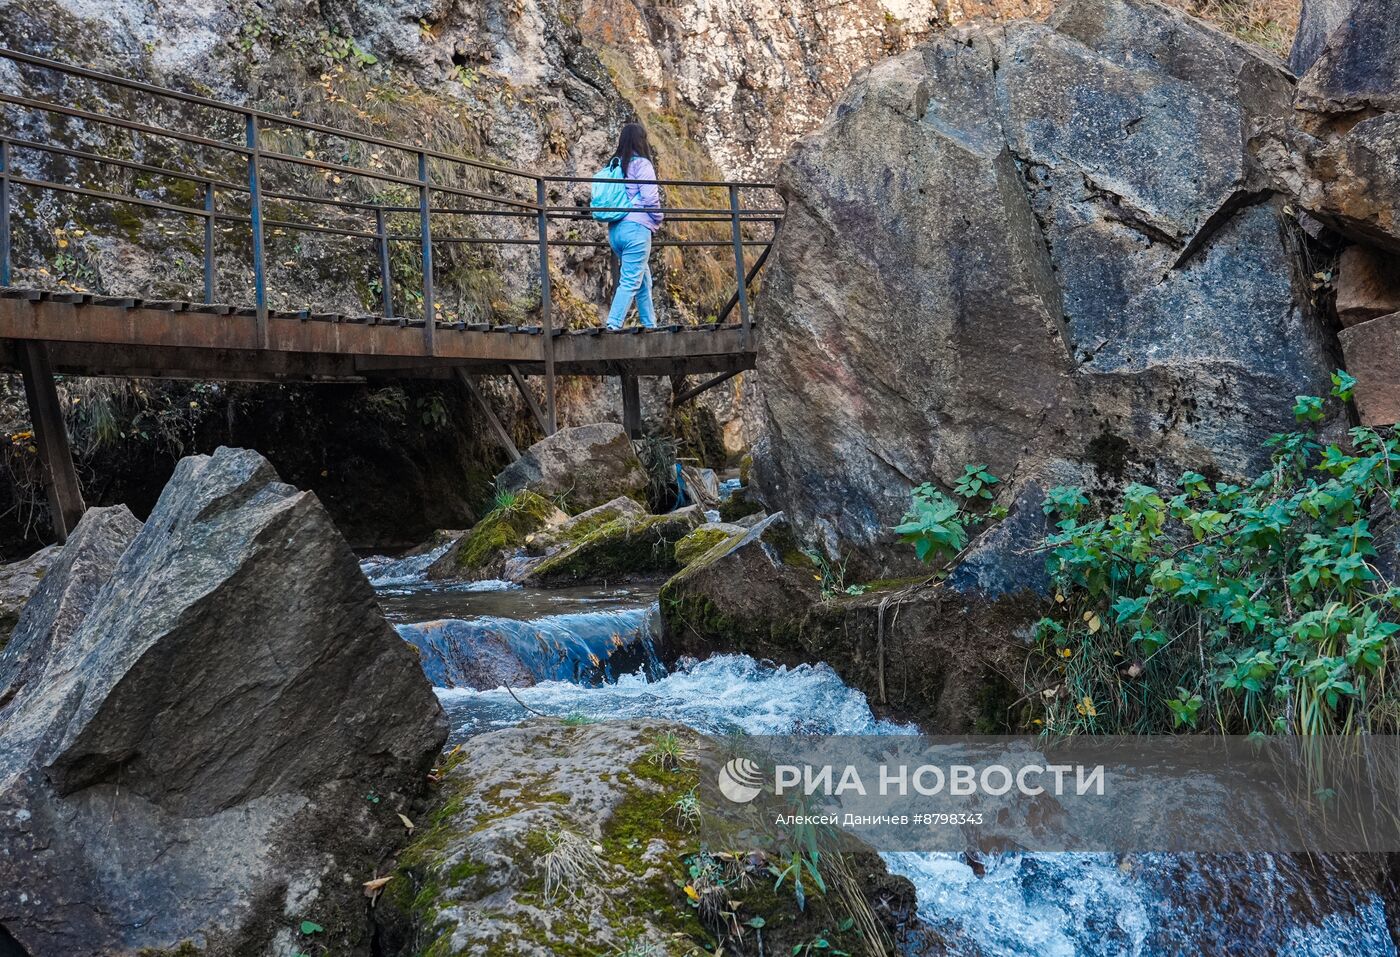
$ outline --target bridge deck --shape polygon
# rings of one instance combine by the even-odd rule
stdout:
[[[0,366],[18,371],[13,340],[45,341],[54,371],[69,374],[266,381],[360,381],[374,377],[447,378],[460,369],[482,375],[538,374],[545,368],[545,336],[539,327],[437,323],[432,356],[424,354],[423,320],[325,314],[271,312],[267,321],[267,346],[260,347],[256,309],[230,306],[0,288]],[[558,374],[603,375],[680,375],[735,372],[754,367],[754,353],[744,348],[745,330],[739,325],[613,330],[596,328],[553,332],[553,363]]]
[[[595,212],[586,203],[592,177],[542,174],[217,100],[0,47],[0,61],[21,80],[0,90],[0,368],[24,376],[59,540],[83,511],[53,374],[267,381],[363,381],[375,378],[460,378],[507,452],[519,453],[475,380],[478,375],[509,376],[544,434],[557,429],[557,375],[620,376],[624,423],[635,436],[641,424],[638,376],[672,376],[677,405],[755,365],[756,334],[749,293],[767,259],[786,209],[772,184],[731,181],[648,180],[668,192],[666,229],[652,243],[707,283],[701,315],[734,290],[707,326],[670,326],[655,331],[557,328],[553,272],[610,250]],[[90,293],[91,277],[56,275],[47,267],[71,241],[99,230],[137,245],[156,264],[191,255],[202,260],[201,288],[195,292],[193,276],[153,277],[142,299]],[[278,312],[274,302],[302,305],[295,290],[269,290],[269,264],[315,274],[317,253],[302,254],[305,236],[335,238],[338,273],[364,285],[358,297],[338,289],[337,308],[377,308],[378,315],[337,315],[311,302],[305,312]],[[482,267],[520,269],[516,289],[530,293],[532,326],[476,325],[456,319],[500,315],[476,302],[465,310],[459,274]],[[162,125],[127,118],[137,102]],[[157,223],[129,236],[117,222]],[[544,402],[537,402],[526,377],[539,377]],[[379,302],[348,305],[370,292]],[[710,376],[687,388],[685,375]],[[223,306],[217,299],[232,295],[243,301]],[[68,291],[39,290],[51,280]]]

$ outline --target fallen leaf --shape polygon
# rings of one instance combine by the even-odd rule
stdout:
[[[386,885],[393,879],[393,875],[380,877],[363,883],[364,895],[372,900],[376,900]]]
[[[412,833],[417,828],[413,821],[403,814],[399,812],[398,816],[408,832]]]

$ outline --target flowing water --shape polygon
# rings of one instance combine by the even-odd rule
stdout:
[[[430,555],[396,562],[371,558],[364,566],[399,632],[420,646],[457,740],[522,721],[532,712],[601,718],[642,717],[676,720],[711,734],[737,730],[752,734],[910,734],[916,728],[876,719],[862,693],[847,687],[829,666],[776,667],[733,654],[663,669],[655,650],[655,590],[643,589],[533,591],[498,582],[442,586],[421,581]],[[956,854],[892,853],[885,855],[890,870],[910,878],[917,890],[921,916],[949,942],[953,957],[1146,957],[1197,953],[1303,957],[1395,957],[1384,904],[1373,894],[1356,892],[1341,878],[1321,875],[1288,858],[1086,854],[1001,854],[973,863]],[[521,674],[520,685],[483,690],[460,686],[473,672],[471,663],[453,672],[452,653],[433,644],[445,634],[467,660],[484,648],[498,649]]]

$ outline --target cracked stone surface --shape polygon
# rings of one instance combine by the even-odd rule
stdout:
[[[123,507],[88,511],[24,612],[0,661],[0,925],[33,957],[133,955],[193,942],[207,955],[290,955],[298,949],[284,931],[307,917],[325,927],[325,942],[345,954],[368,954],[370,937],[359,887],[404,832],[396,815],[409,807],[446,735],[446,721],[411,648],[387,624],[353,554],[315,497],[282,483],[258,453],[227,449],[183,459],[143,528]]]
[[[1295,302],[1294,233],[1264,158],[1280,143],[1292,93],[1290,77],[1274,58],[1151,0],[1071,0],[1046,23],[958,31],[872,69],[849,89],[825,127],[800,145],[779,176],[791,204],[760,307],[767,338],[760,362],[768,436],[756,455],[755,475],[771,508],[782,508],[803,538],[858,557],[874,573],[898,571],[908,553],[889,540],[913,485],[930,480],[950,488],[966,463],[984,463],[1009,482],[1008,503],[1026,486],[1073,479],[1110,486],[1129,480],[1173,481],[1187,466],[1219,477],[1242,474],[1261,463],[1260,442],[1290,423],[1293,396],[1326,390],[1334,339]]]

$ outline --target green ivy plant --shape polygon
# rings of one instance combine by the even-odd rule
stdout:
[[[1400,731],[1400,706],[1388,668],[1400,627],[1400,592],[1378,568],[1373,513],[1390,516],[1400,504],[1400,442],[1395,429],[1352,428],[1346,445],[1320,445],[1313,427],[1326,417],[1323,399],[1299,395],[1293,408],[1300,430],[1268,439],[1273,464],[1246,485],[1210,481],[1190,471],[1169,491],[1134,483],[1126,488],[1116,510],[1096,517],[1082,489],[1063,487],[1050,491],[1044,508],[1057,524],[1042,544],[1055,591],[1055,612],[1038,622],[1028,684],[1038,717],[1032,722],[1060,735],[1082,732],[1158,733],[1199,730],[1223,733],[1333,734]],[[929,502],[921,510],[932,547],[958,548],[963,540],[947,502]],[[1332,397],[1348,402],[1356,380],[1340,370],[1333,377]]]

